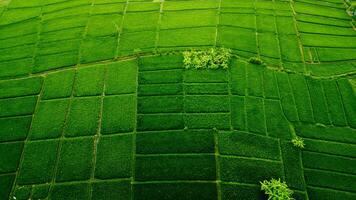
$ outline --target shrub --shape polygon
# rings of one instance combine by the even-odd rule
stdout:
[[[231,51],[230,49],[222,48],[210,48],[212,49],[204,50],[195,50],[187,51],[183,52],[184,60],[183,59],[184,67],[187,69],[191,68],[202,69],[208,68],[209,69],[217,69],[219,68],[226,69],[228,68],[229,60],[231,57]]]
[[[253,64],[259,65],[263,64],[263,62],[260,58],[256,57],[251,57],[250,59],[249,57],[249,62]]]
[[[263,190],[268,197],[268,200],[293,200],[292,196],[293,192],[294,191],[290,190],[285,182],[281,182],[279,178],[278,180],[272,178],[271,181],[265,180],[262,182],[260,182],[261,186],[261,190]]]
[[[294,137],[296,138],[292,139],[292,142],[294,146],[300,148],[304,148],[305,144],[304,145],[304,140],[303,139],[299,137]]]

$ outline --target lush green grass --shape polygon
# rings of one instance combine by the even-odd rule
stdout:
[[[341,0],[316,1],[306,0],[283,1],[227,0],[150,1],[146,0],[83,0],[73,1],[51,0],[13,0],[0,5],[0,199],[124,199],[201,200],[262,199],[268,198],[260,189],[260,182],[274,178],[286,182],[295,199],[356,199],[356,170],[356,141],[355,32]],[[182,52],[208,52],[212,49],[232,49],[229,59],[203,53],[195,64],[208,58],[224,66],[216,67],[184,67],[187,61]],[[303,149],[292,143],[296,137],[305,143]]]

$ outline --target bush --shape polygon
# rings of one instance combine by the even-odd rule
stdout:
[[[218,68],[227,69],[228,67],[229,61],[231,57],[231,51],[230,49],[222,48],[210,48],[212,49],[204,50],[195,50],[187,51],[183,52],[184,60],[183,59],[184,67],[187,69],[193,68],[200,69],[220,69]]]
[[[300,148],[304,148],[305,144],[304,145],[304,140],[303,139],[299,137],[294,137],[296,138],[292,139],[292,142],[294,146]]]
[[[294,191],[290,190],[285,182],[281,182],[279,178],[278,180],[272,178],[271,181],[264,180],[264,181],[259,183],[261,183],[261,190],[263,190],[268,197],[268,200],[293,200],[292,196],[293,192]]]
[[[260,58],[256,57],[252,57],[249,59],[249,63],[250,63],[254,64],[259,65],[263,64],[263,62]]]

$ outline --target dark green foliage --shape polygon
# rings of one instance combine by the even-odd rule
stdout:
[[[354,199],[356,198],[356,194],[354,193],[343,191],[336,190],[332,189],[324,188],[312,187],[308,187],[308,193],[309,199],[318,199],[322,198],[325,199],[329,198],[336,199]]]
[[[208,95],[227,95],[228,93],[228,84],[226,83],[204,83],[200,84],[186,84],[184,85],[185,93],[189,95],[199,95],[203,94]]]
[[[132,169],[132,163],[133,141],[133,137],[131,133],[126,135],[103,136],[99,138],[99,142],[97,148],[97,158],[95,170],[95,177],[101,179],[121,178],[128,177],[132,177],[131,167]]]
[[[230,49],[222,48],[210,48],[212,49],[204,50],[195,50],[187,51],[183,52],[184,59],[183,62],[186,69],[193,68],[198,69],[202,69],[206,68],[211,69],[219,69],[217,68],[227,69],[229,64],[229,60],[231,56],[231,51]]]
[[[315,169],[329,170],[333,171],[337,171],[343,173],[356,174],[356,168],[354,167],[356,163],[356,159],[350,157],[338,156],[320,153],[312,152],[305,151],[304,153],[303,151],[303,163],[304,167]]]
[[[34,78],[29,78],[17,80],[12,80],[0,82],[0,98],[4,98],[21,96],[34,95],[39,93],[41,89],[42,79],[41,77],[32,77]]]
[[[355,89],[354,91],[351,85],[347,79],[339,79],[337,83],[342,98],[345,111],[345,112],[349,126],[353,127],[351,128],[356,128],[356,106],[355,101],[356,103],[356,98]]]
[[[87,68],[79,69],[77,73],[77,77],[75,82],[74,93],[75,96],[86,96],[101,95],[102,93],[104,81],[104,69],[105,71],[104,65],[100,65],[96,66]]]
[[[356,177],[352,175],[351,177],[349,174],[321,170],[311,169],[304,169],[304,174],[305,180],[308,185],[318,185],[319,187],[347,191],[355,193],[356,192],[356,188],[354,186],[355,180],[356,182]]]
[[[259,183],[261,183],[261,190],[263,190],[268,197],[268,200],[293,200],[292,196],[293,192],[294,191],[290,190],[285,182],[281,182],[279,178],[278,180],[272,178],[271,181],[264,180],[264,181]]]
[[[121,96],[110,96],[104,98],[103,112],[102,121],[102,134],[121,133],[130,132],[134,130],[135,125],[136,111],[136,99],[134,95],[125,95]]]
[[[152,156],[148,155],[136,156],[135,173],[135,180],[141,181],[158,180],[215,180],[216,178],[215,157],[208,155],[186,155],[154,155]]]
[[[96,182],[92,184],[92,199],[97,199],[120,200],[124,200],[131,199],[131,183],[128,181],[110,181],[106,182]]]
[[[330,124],[330,122],[328,112],[327,104],[323,90],[321,81],[317,79],[309,78],[305,79],[307,80],[308,86],[310,93],[311,102],[313,110],[313,114],[316,122],[319,122],[325,124]]]
[[[199,95],[195,96],[192,95],[192,96],[188,95],[190,96],[185,96],[184,103],[185,112],[190,113],[199,113],[220,112],[229,112],[230,106],[229,101],[229,97],[227,96],[206,96],[208,95],[203,96]]]
[[[56,182],[72,181],[79,180],[85,180],[90,178],[92,169],[93,143],[93,138],[84,138],[82,139],[72,139],[64,140],[62,143],[57,171],[56,176]]]
[[[44,83],[44,87],[42,97],[44,99],[61,98],[70,96],[72,92],[74,78],[75,74],[74,70],[65,70],[67,71],[63,71],[49,74],[45,79]]]
[[[252,132],[257,133],[264,135],[266,131],[266,124],[264,112],[263,99],[252,97],[246,97],[245,106],[246,106],[247,120],[248,130]]]
[[[225,130],[230,129],[230,115],[225,113],[196,113],[192,114],[186,114],[184,118],[185,124],[188,128],[204,129],[208,128],[209,129],[215,128],[221,130]]]
[[[288,141],[281,141],[281,150],[284,167],[285,177],[285,179],[288,184],[291,188],[295,188],[301,190],[305,190],[305,183],[303,173],[301,153],[300,150],[294,147],[293,144]]]
[[[303,76],[294,74],[289,74],[290,84],[292,88],[294,95],[295,103],[297,108],[298,114],[300,121],[305,122],[313,123],[314,121],[309,92],[305,79]]]
[[[344,111],[341,99],[341,94],[340,96],[339,90],[337,86],[336,81],[330,80],[326,80],[328,81],[322,81],[324,92],[326,99],[328,111],[329,111],[332,124],[339,126],[343,126],[347,125],[347,120]]]
[[[87,135],[93,135],[97,133],[101,100],[99,97],[92,97],[88,98],[74,98],[72,101],[66,126],[65,131],[65,135],[71,137]]]
[[[305,149],[309,151],[311,151],[323,153],[327,153],[335,155],[346,156],[351,157],[354,155],[356,155],[356,149],[353,144],[335,142],[319,140],[309,139],[304,139],[306,146],[305,144]]]
[[[169,96],[159,96],[139,97],[138,100],[138,113],[169,113],[182,112],[183,110],[183,97],[181,96],[175,96],[171,95]]]
[[[20,186],[15,189],[13,197],[14,197],[19,200],[26,200],[30,198],[32,187],[30,186]]]
[[[248,62],[252,64],[258,65],[262,65],[263,63],[263,61],[258,57],[252,57],[250,58],[249,58]]]
[[[15,143],[0,143],[0,156],[1,154],[0,161],[0,173],[6,173],[18,171],[17,170],[20,160],[21,154],[22,154],[23,146],[23,142],[17,142]]]
[[[21,97],[4,99],[0,99],[0,117],[14,116],[23,115],[28,115],[33,114],[37,100],[37,96],[28,96],[26,97]]]
[[[43,185],[39,185],[33,186],[32,193],[32,198],[37,200],[38,199],[44,199],[48,196],[49,188],[50,190],[50,186],[49,184],[45,184]]]
[[[240,199],[249,200],[264,199],[264,196],[260,189],[257,185],[255,186],[250,185],[230,184],[221,183],[221,195],[222,200]]]
[[[166,153],[214,153],[214,137],[212,131],[194,131],[188,130],[186,131],[172,131],[154,132],[140,133],[136,135],[136,153],[142,154],[146,154],[151,153],[151,154]]]
[[[271,70],[265,69],[264,68],[263,75],[263,82],[264,94],[266,98],[279,98],[279,93],[278,89],[277,80],[275,76],[275,72]]]
[[[60,137],[62,133],[65,119],[69,103],[69,100],[52,100],[48,101],[40,101],[39,105],[32,123],[32,128],[30,132],[30,138],[33,139],[56,138]]]
[[[350,128],[334,127],[323,126],[313,125],[297,125],[296,128],[296,132],[297,132],[299,136],[313,139],[326,140],[349,143],[355,143],[356,139],[356,130]]]
[[[141,96],[167,95],[178,95],[183,94],[183,88],[182,84],[176,83],[178,84],[154,84],[140,85],[138,88],[138,94]]]
[[[137,116],[137,129],[141,131],[156,130],[166,130],[183,129],[184,127],[183,115],[181,114],[142,114]]]
[[[152,183],[134,184],[134,200],[149,200],[153,199],[168,200],[186,200],[197,199],[212,200],[217,199],[217,189],[216,183],[211,182],[207,183],[195,183],[185,182],[181,183],[178,182],[174,183]]]
[[[246,130],[246,120],[245,101],[245,97],[237,96],[233,96],[229,97],[231,98],[231,123],[234,129],[239,130]]]
[[[53,167],[55,163],[58,144],[58,141],[54,140],[49,141],[30,142],[25,145],[24,152],[24,159],[20,167],[19,176],[17,180],[19,184],[24,184],[43,183],[51,181],[53,173]]]
[[[291,133],[290,128],[291,124],[289,122],[286,118],[281,107],[280,101],[276,100],[265,99],[264,102],[265,108],[266,122],[268,135],[274,137],[288,139],[292,138],[291,137]]]
[[[89,198],[90,186],[88,183],[72,183],[68,184],[54,185],[49,197],[49,199],[54,200],[73,199],[87,199]]]
[[[295,103],[294,97],[291,86],[290,85],[288,77],[288,74],[284,73],[276,73],[277,82],[278,84],[281,101],[281,104],[284,112],[288,120],[293,122],[298,121],[299,121],[297,110],[294,101]]]
[[[247,75],[246,73],[247,79],[247,89],[248,95],[253,96],[263,97],[263,88],[264,87],[263,82],[263,68],[261,67],[249,64],[248,63],[246,70],[247,68]]]
[[[269,179],[273,177],[281,177],[283,172],[283,167],[281,162],[276,161],[260,160],[244,158],[232,157],[228,157],[223,156],[219,157],[221,181],[246,183],[257,184],[260,180]]]
[[[13,182],[15,178],[15,174],[6,174],[4,175],[0,175],[0,198],[3,199],[8,199],[12,188]]]
[[[230,69],[230,78],[231,76],[230,85],[232,94],[243,95],[245,95],[247,85],[246,74],[246,68],[247,64],[246,63],[241,61],[236,61],[235,58],[232,62]]]
[[[21,117],[1,118],[0,121],[0,129],[2,133],[0,135],[0,141],[6,141],[23,140],[27,136],[30,126],[32,118],[32,116],[21,116]]]
[[[219,153],[223,155],[232,155],[261,158],[276,160],[281,160],[280,155],[280,151],[278,141],[275,139],[250,133],[237,131],[231,132],[219,132],[218,137]]]

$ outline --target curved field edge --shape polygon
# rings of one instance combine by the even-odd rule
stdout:
[[[123,56],[143,52],[155,52],[182,49],[210,47],[218,46],[232,49],[236,55],[247,58],[254,56],[260,57],[267,63],[285,70],[320,76],[341,75],[347,73],[353,73],[355,69],[356,50],[355,33],[350,17],[346,14],[344,4],[340,1],[323,1],[313,2],[308,0],[288,1],[233,1],[229,0],[148,2],[135,2],[119,0],[102,0],[98,1],[82,0],[76,2],[57,0],[48,1],[44,2],[40,0],[26,2],[14,0],[3,10],[0,19],[0,66],[0,79],[8,79],[15,76],[26,76],[33,73],[41,72],[62,67],[111,59],[117,59]]]
[[[354,168],[355,160],[355,93],[349,80],[344,77],[336,77],[332,79],[319,79],[295,73],[288,73],[249,63],[233,57],[228,70],[184,70],[181,55],[159,55],[90,65],[54,71],[36,76],[0,82],[1,87],[0,106],[1,110],[0,127],[3,133],[0,138],[1,162],[1,177],[4,196],[10,192],[17,197],[30,196],[35,199],[41,197],[56,199],[72,197],[82,199],[114,199],[120,197],[124,199],[193,199],[233,199],[237,198],[254,199],[264,198],[259,189],[259,181],[272,178],[281,178],[294,190],[296,199],[318,199],[332,195],[336,199],[353,199],[356,193],[352,186],[356,178]],[[305,149],[294,148],[290,141],[295,135],[305,139]]]

